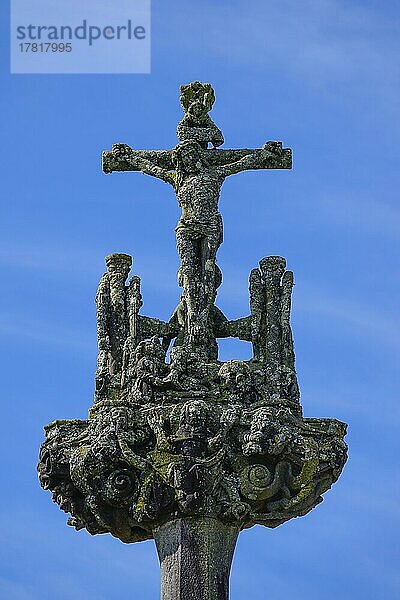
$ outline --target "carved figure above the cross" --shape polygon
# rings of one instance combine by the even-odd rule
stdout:
[[[180,273],[186,307],[185,342],[194,347],[204,347],[208,342],[207,330],[210,313],[214,304],[217,286],[216,267],[216,256],[223,239],[223,227],[218,205],[222,184],[228,176],[247,170],[260,169],[291,169],[291,149],[283,149],[281,142],[268,142],[260,149],[246,149],[232,150],[208,149],[208,144],[219,145],[223,143],[223,135],[208,115],[214,101],[214,93],[210,84],[195,82],[181,87],[181,104],[187,112],[178,127],[178,134],[182,141],[170,151],[156,151],[134,150],[125,144],[115,144],[111,151],[103,152],[103,170],[107,173],[115,171],[139,171],[168,183],[174,188],[182,214],[176,228],[177,247],[181,263]]]
[[[209,141],[214,147],[218,147],[224,143],[224,138],[222,132],[215,124],[208,114],[214,104],[215,96],[212,86],[208,83],[193,82],[186,85],[182,85],[180,89],[180,99],[182,107],[185,111],[185,115],[179,124],[177,130],[177,134],[180,141],[184,141],[188,139],[195,140],[200,144],[202,148],[207,148]]]

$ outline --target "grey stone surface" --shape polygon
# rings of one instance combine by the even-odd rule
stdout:
[[[322,500],[322,496],[338,478],[347,458],[346,425],[334,419],[302,418],[290,319],[293,273],[287,270],[284,257],[267,256],[249,273],[250,314],[230,321],[216,305],[217,291],[223,277],[215,261],[222,238],[222,219],[217,206],[224,178],[248,169],[291,169],[291,151],[278,142],[269,142],[260,150],[222,150],[223,135],[208,114],[215,100],[211,85],[197,82],[181,87],[181,103],[185,113],[178,127],[179,144],[171,151],[134,150],[122,143],[103,153],[103,171],[140,171],[172,185],[182,212],[176,229],[177,247],[181,262],[177,280],[182,289],[181,301],[167,323],[143,314],[140,280],[136,273],[128,280],[133,261],[127,254],[112,254],[106,258],[107,270],[100,281],[96,300],[99,350],[94,402],[87,420],[56,421],[45,428],[46,439],[41,448],[38,468],[41,485],[50,490],[61,509],[71,514],[68,524],[93,534],[110,533],[126,543],[155,538],[161,561],[164,599],[203,598],[227,599],[227,581],[236,533],[257,523],[273,528],[294,517],[305,515]],[[218,361],[218,339],[229,336],[252,342],[253,359]],[[207,550],[221,561],[214,564]],[[226,543],[226,555],[218,548]]]
[[[159,557],[161,570],[161,600],[227,600],[229,595],[229,577],[233,555],[239,531],[235,526],[227,525],[216,519],[204,517],[179,519],[167,523],[155,531],[154,536]]]

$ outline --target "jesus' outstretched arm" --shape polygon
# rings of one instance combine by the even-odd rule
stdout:
[[[135,166],[139,168],[141,172],[148,175],[162,180],[165,182],[171,184],[174,188],[175,186],[176,179],[174,171],[169,171],[160,167],[156,165],[150,161],[141,157],[136,157],[133,159]]]
[[[136,171],[140,171],[143,173],[162,180],[170,184],[175,187],[175,181],[176,179],[174,171],[160,167],[151,157],[152,152],[142,151],[134,151],[128,144],[119,143],[113,145],[112,152],[108,153],[103,153],[103,170],[108,173],[112,171],[106,161],[105,168],[104,165],[104,155],[107,154],[112,155],[118,162],[122,161],[126,169],[130,169]]]
[[[276,158],[273,153],[263,149],[263,151],[253,152],[235,161],[219,167],[217,169],[220,174],[225,177],[247,170],[263,169],[267,168],[267,160]]]

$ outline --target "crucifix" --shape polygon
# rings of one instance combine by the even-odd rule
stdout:
[[[103,169],[106,174],[116,171],[139,171],[168,183],[174,188],[182,214],[176,228],[177,247],[181,263],[178,280],[183,288],[183,304],[185,312],[184,333],[184,343],[206,353],[209,346],[209,330],[210,314],[214,305],[219,275],[216,264],[216,256],[223,239],[223,226],[218,204],[222,185],[227,177],[246,170],[261,169],[289,169],[293,166],[291,150],[282,148],[281,142],[268,142],[260,149],[245,149],[229,150],[217,149],[224,141],[222,133],[214,123],[208,113],[214,103],[214,92],[209,84],[195,82],[181,86],[181,103],[185,113],[177,131],[180,142],[174,149],[167,151],[134,150],[125,144],[115,144],[111,151],[103,152]],[[214,147],[208,150],[210,144]]]
[[[230,322],[214,302],[223,277],[215,259],[222,240],[222,219],[217,206],[222,185],[227,176],[251,169],[291,169],[291,151],[278,142],[268,142],[260,149],[221,150],[225,137],[208,114],[215,100],[211,85],[195,82],[181,87],[181,103],[185,113],[178,127],[179,144],[171,150],[157,151],[135,150],[122,143],[103,153],[103,171],[139,171],[172,185],[182,212],[175,232],[181,264],[178,278],[183,297],[168,323],[140,314],[143,303],[137,274],[127,282],[133,257],[119,252],[106,257],[107,270],[101,277],[96,298],[98,346],[99,350],[93,403],[87,420],[58,420],[46,426],[38,467],[41,486],[52,492],[54,501],[69,515],[68,524],[93,535],[109,533],[127,544],[154,539],[161,569],[161,600],[228,600],[230,570],[238,533],[257,524],[272,529],[295,517],[305,515],[322,501],[322,496],[338,478],[347,459],[346,425],[335,419],[303,418],[296,372],[290,316],[293,275],[280,255],[263,257],[249,275],[250,315]],[[217,338],[234,336],[252,342],[252,359],[219,361]],[[172,339],[174,344],[168,357],[167,350]]]

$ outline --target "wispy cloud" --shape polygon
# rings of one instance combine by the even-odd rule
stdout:
[[[83,246],[74,246],[66,241],[51,242],[47,241],[42,243],[32,241],[20,240],[7,240],[3,237],[0,248],[0,264],[4,266],[13,268],[65,274],[66,273],[79,277],[86,276],[91,273],[96,265],[102,267],[103,257],[92,248]]]
[[[249,70],[271,68],[302,77],[307,85],[322,87],[329,81],[346,81],[352,88],[367,77],[370,84],[378,80],[387,88],[393,81],[393,73],[390,65],[398,42],[394,24],[387,15],[363,6],[331,0],[297,2],[293,0],[274,2],[257,1],[250,4],[244,0],[234,2],[218,3],[212,2],[212,10],[199,5],[187,5],[175,13],[173,27],[180,31],[180,51],[192,52],[199,47],[214,58],[221,58],[229,64],[234,63]],[[170,46],[176,38],[170,35],[162,41]]]
[[[0,266],[25,272],[61,278],[69,277],[71,282],[86,280],[90,277],[97,281],[106,269],[104,260],[106,255],[113,252],[123,252],[130,253],[129,249],[123,248],[115,248],[105,251],[101,248],[94,248],[92,242],[86,245],[72,244],[68,240],[56,241],[47,241],[42,243],[26,240],[12,241],[3,238],[0,243]],[[140,262],[135,260],[131,273],[139,274],[146,288],[152,291],[156,290],[158,294],[162,291],[176,290],[176,272],[178,268],[177,258],[174,254],[175,264],[169,255],[147,255],[144,251],[140,258]],[[156,267],[164,273],[169,274],[169,277],[154,279],[154,271]]]
[[[312,192],[307,193],[304,189],[297,191],[302,201],[293,204],[285,211],[285,223],[300,227],[304,230],[319,228],[319,231],[337,232],[339,234],[353,233],[358,236],[362,235],[364,242],[370,241],[372,237],[378,236],[382,239],[386,239],[390,243],[396,243],[394,250],[399,248],[398,243],[400,232],[400,211],[398,207],[380,198],[379,200],[372,198],[368,192],[359,189],[345,190],[330,183],[328,192],[324,190],[318,193]],[[251,215],[243,215],[243,222],[260,236],[263,231],[267,234],[271,215],[277,219],[277,209],[259,204],[257,220]],[[312,215],[312,218],[305,219],[305,215]]]
[[[30,319],[22,315],[10,314],[4,313],[0,315],[0,333],[4,336],[9,336],[29,343],[33,345],[37,343],[41,345],[60,348],[69,351],[77,352],[86,356],[92,355],[95,348],[95,333],[91,331],[72,331],[59,323],[50,323],[47,321],[40,321],[37,319]]]
[[[380,307],[363,304],[337,295],[333,296],[326,291],[302,283],[301,289],[296,294],[296,304],[297,310],[308,313],[313,312],[328,317],[335,322],[335,327],[351,328],[352,335],[368,339],[375,344],[380,344],[400,348],[400,340],[398,332],[400,331],[400,320],[398,316],[389,314]]]
[[[56,512],[56,507],[51,510],[49,496],[43,504],[36,504],[35,509],[20,505],[9,507],[8,518],[2,516],[0,520],[1,530],[0,536],[1,546],[0,555],[3,567],[7,568],[4,587],[0,587],[0,597],[9,600],[40,600],[54,598],[58,600],[70,600],[74,598],[89,600],[95,597],[104,600],[118,596],[119,592],[134,586],[141,591],[140,598],[151,598],[155,595],[148,592],[152,586],[156,587],[158,583],[154,575],[157,571],[156,551],[153,543],[144,543],[126,547],[109,535],[92,537],[84,530],[77,533],[65,525],[66,515]],[[47,524],[44,536],[43,527],[44,518]],[[9,595],[2,595],[3,590],[11,591]],[[34,549],[39,543],[40,551],[35,553]],[[42,568],[44,560],[47,568]],[[29,520],[30,528],[25,526]],[[0,578],[0,586],[4,583]]]
[[[25,581],[12,581],[10,578],[0,577],[0,587],[2,591],[3,598],[9,600],[36,600],[37,596],[29,583]]]
[[[352,381],[349,376],[346,380],[336,377],[336,373],[331,371],[331,376],[329,380],[329,385],[313,382],[312,372],[307,371],[306,378],[306,386],[301,386],[303,391],[302,400],[305,416],[315,417],[319,415],[330,418],[336,418],[351,423],[357,422],[357,427],[374,431],[378,429],[387,431],[396,431],[400,424],[400,408],[397,398],[390,391],[386,392],[391,386],[391,382],[387,383],[386,390],[379,380],[374,387],[362,383],[360,375],[358,371],[353,374]],[[379,410],[377,410],[376,400],[379,396]],[[388,422],[388,414],[390,414],[390,419]]]
[[[383,199],[375,200],[366,194],[360,199],[360,192],[355,193],[351,191],[338,192],[335,196],[324,196],[318,200],[318,212],[322,215],[328,218],[331,226],[344,226],[353,230],[359,233],[370,234],[375,234],[392,237],[395,236],[397,241],[400,231],[400,211],[398,207],[389,204]]]

